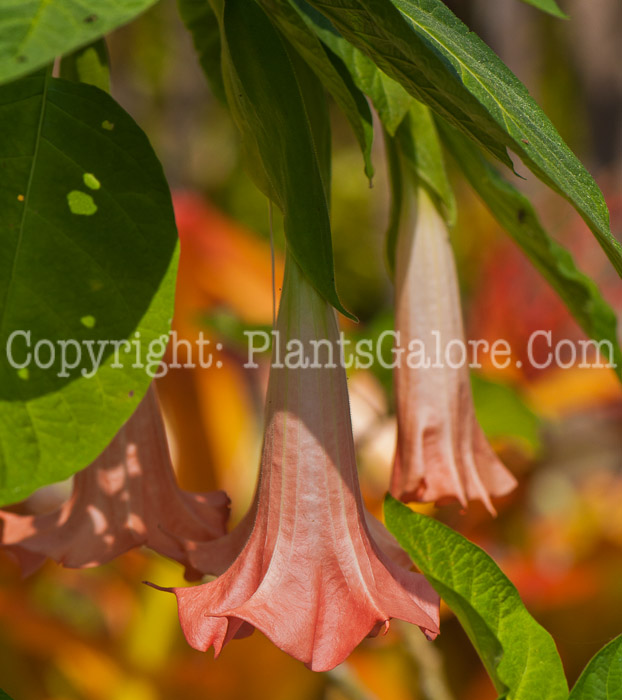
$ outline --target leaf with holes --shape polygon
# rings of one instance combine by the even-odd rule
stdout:
[[[0,504],[21,500],[39,486],[66,478],[91,462],[101,452],[133,410],[151,382],[146,370],[155,370],[162,354],[173,311],[177,240],[170,194],[160,165],[144,133],[111,97],[95,87],[38,74],[0,88]]]
[[[51,62],[58,55],[66,53],[91,42],[133,19],[139,14],[154,4],[156,0],[98,0],[94,3],[75,0],[3,0],[0,15],[0,84],[27,74]]]
[[[484,551],[450,528],[434,519],[414,512],[388,495],[385,501],[385,517],[387,527],[426,578],[456,615],[479,655],[497,691],[504,700],[568,700],[568,689],[561,661],[552,638],[531,616],[522,602],[516,589],[491,558]]]

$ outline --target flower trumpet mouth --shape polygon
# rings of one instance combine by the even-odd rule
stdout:
[[[181,490],[176,483],[155,389],[153,384],[133,415],[121,429],[107,448],[91,465],[75,476],[72,495],[56,512],[38,515],[20,515],[0,511],[1,534],[0,545],[18,559],[24,575],[33,573],[48,557],[67,567],[78,568],[98,566],[135,547],[144,545],[183,564],[189,579],[201,576],[190,562],[189,551],[197,541],[213,539],[224,535],[229,512],[229,500],[224,492],[190,493]]]
[[[515,487],[516,480],[499,460],[488,443],[476,418],[471,392],[468,368],[464,363],[454,361],[413,369],[403,364],[396,367],[394,375],[398,426],[398,441],[391,483],[391,494],[402,500],[434,501],[440,503],[456,499],[465,507],[470,500],[480,500],[494,516],[492,497],[505,495]],[[396,329],[406,346],[415,340],[426,347],[426,353],[440,345],[445,357],[450,357],[452,345],[465,342],[456,269],[446,224],[423,187],[418,187],[415,230],[401,229],[398,239],[396,254]]]
[[[423,577],[402,567],[380,549],[392,539],[379,523],[368,526],[357,477],[345,372],[340,365],[296,368],[272,365],[266,403],[264,442],[258,483],[250,516],[227,537],[231,545],[230,565],[218,579],[198,586],[169,589],[177,596],[181,626],[190,645],[201,651],[213,647],[217,656],[227,642],[259,629],[278,646],[316,671],[329,670],[344,660],[364,637],[388,630],[389,620],[394,617],[416,624],[432,639],[438,634],[438,596]],[[338,329],[334,310],[321,298],[291,257],[287,261],[277,327],[281,343],[293,338],[335,341]],[[208,553],[220,545],[216,542],[203,547],[205,571]]]

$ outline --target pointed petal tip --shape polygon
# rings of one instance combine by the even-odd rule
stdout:
[[[423,629],[421,630],[428,641],[433,641],[439,636],[440,632],[440,630],[436,631],[434,631],[427,629]]]
[[[481,503],[483,506],[493,518],[497,517],[498,513],[492,501],[493,498],[502,498],[508,495],[516,487],[517,483],[515,479],[513,485],[498,492],[489,494],[483,494],[466,499],[454,493],[435,495],[422,492],[420,488],[407,490],[390,490],[391,496],[405,504],[432,504],[437,508],[441,508],[449,505],[456,504],[460,505],[459,515],[466,515],[469,509],[470,504],[477,502]]]
[[[149,581],[143,580],[142,583],[157,590],[170,593],[175,593],[175,588],[173,587],[163,587]]]

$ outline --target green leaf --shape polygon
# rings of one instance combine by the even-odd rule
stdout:
[[[591,659],[572,689],[569,700],[622,700],[622,634],[605,646]]]
[[[310,116],[308,91],[312,89],[317,102],[319,92],[309,86],[312,74],[302,73],[300,65],[294,66],[288,52],[290,48],[258,4],[245,0],[227,0],[219,15],[223,45],[223,71],[229,106],[242,137],[252,173],[258,185],[282,209],[287,244],[297,262],[321,295],[341,312],[349,315],[340,303],[335,288],[331,236],[326,186],[318,156],[325,152],[325,144],[316,142],[321,130],[324,143],[326,128],[321,129],[316,122],[321,109],[317,104]]]
[[[200,63],[209,83],[211,90],[219,100],[226,103],[226,98],[221,67],[221,51],[220,32],[216,15],[210,5],[208,0],[178,0],[178,5],[181,17],[192,36],[195,48],[198,54]]]
[[[601,192],[593,179],[563,141],[549,120],[521,83],[485,43],[456,18],[441,0],[309,0],[311,4],[330,19],[343,36],[369,56],[384,71],[399,82],[415,97],[429,106],[451,124],[475,140],[490,153],[510,167],[511,163],[506,149],[510,147],[538,177],[569,200],[586,221],[618,272],[622,277],[622,247],[611,234],[608,210]]]
[[[559,18],[568,19],[568,15],[562,11],[555,0],[521,0],[525,3],[533,6],[544,12]]]
[[[309,29],[300,15],[287,0],[260,0],[260,4],[264,7],[271,19],[313,71],[341,108],[351,125],[364,157],[366,175],[371,180],[374,171],[371,159],[371,152],[373,137],[373,129],[371,112],[364,96],[353,82],[347,69],[339,57],[327,51],[313,32]]]
[[[557,293],[586,334],[597,342],[604,341],[605,358],[615,364],[616,373],[622,379],[622,354],[618,343],[616,314],[604,299],[595,283],[588,277],[578,270],[571,254],[547,234],[529,200],[504,179],[499,174],[486,160],[476,146],[451,127],[439,120],[439,126],[444,142],[474,189],[478,193],[493,215],[520,247]]]
[[[448,527],[433,519],[414,512],[388,495],[384,507],[387,527],[410,556],[418,568],[457,616],[479,655],[497,691],[504,700],[566,700],[568,691],[562,665],[553,640],[546,630],[533,619],[522,602],[516,589],[491,558],[481,549]]]
[[[540,421],[511,386],[492,381],[477,374],[471,372],[471,384],[477,419],[487,437],[491,439],[513,439],[532,454],[538,452],[541,445],[539,432],[540,426]]]
[[[173,311],[177,239],[169,190],[160,165],[144,133],[109,95],[90,85],[65,81],[40,74],[0,87],[0,364],[0,504],[21,500],[39,486],[66,478],[87,465],[102,451],[142,398],[151,380],[144,366],[153,371],[163,353]],[[75,362],[79,348],[82,360],[72,368],[62,366],[62,343],[66,343],[67,365]],[[47,368],[35,366],[35,348],[39,348],[39,364],[46,365],[54,351],[55,361]],[[117,363],[112,341],[136,343],[119,346]],[[89,378],[101,351],[101,368]]]
[[[12,700],[10,696],[5,692],[1,689],[0,690],[0,700]]]
[[[456,204],[453,192],[446,173],[441,145],[432,114],[429,108],[416,100],[412,100],[410,109],[396,132],[396,139],[400,147],[400,151],[412,169],[415,175],[430,192],[432,197],[436,199],[449,225],[454,225],[456,220]]]
[[[414,100],[400,84],[385,74],[365,55],[342,37],[328,20],[304,0],[291,0],[307,26],[344,62],[358,88],[370,98],[387,132],[393,136]]]
[[[60,77],[64,79],[93,85],[106,92],[110,92],[110,77],[109,58],[105,39],[100,39],[90,45],[83,47],[62,58],[60,66]]]
[[[16,79],[48,64],[58,55],[67,53],[99,38],[131,20],[155,3],[156,0],[98,0],[94,3],[60,0],[3,0],[0,16],[0,83]]]

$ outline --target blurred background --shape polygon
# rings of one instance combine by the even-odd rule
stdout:
[[[17,700],[261,700],[421,700],[491,700],[497,697],[474,651],[451,612],[443,608],[440,638],[429,644],[417,630],[395,622],[387,636],[364,642],[343,666],[330,673],[314,674],[273,646],[259,633],[227,645],[219,660],[188,648],[179,629],[174,599],[140,584],[146,579],[170,586],[183,584],[181,567],[147,551],[133,551],[104,567],[76,572],[50,563],[24,581],[12,559],[0,552],[0,685]],[[149,135],[173,188],[181,242],[181,255],[174,326],[180,337],[191,339],[201,331],[220,345],[221,368],[172,370],[157,382],[179,481],[187,490],[227,489],[233,500],[233,523],[246,512],[254,487],[261,444],[263,402],[268,356],[258,370],[245,370],[244,330],[270,326],[272,310],[268,204],[243,171],[235,130],[225,109],[210,93],[173,0],[167,0],[109,38],[114,95]],[[437,516],[488,550],[519,590],[529,610],[555,637],[571,683],[594,652],[622,630],[622,390],[611,369],[529,368],[502,370],[484,366],[472,379],[478,416],[493,445],[521,483],[516,493],[499,503],[496,521],[476,504],[465,515],[456,507],[417,507]],[[453,0],[447,4],[495,49],[527,86],[598,181],[610,205],[614,235],[622,238],[622,64],[618,61],[622,6],[617,0],[559,0],[570,21],[556,20],[517,0]],[[448,163],[459,201],[459,221],[452,233],[463,291],[465,320],[471,338],[508,339],[518,360],[533,330],[550,330],[554,339],[584,337],[564,308]],[[382,256],[389,201],[381,141],[376,142],[374,187],[369,189],[359,151],[343,117],[333,108],[333,227],[337,282],[342,301],[362,322],[342,326],[353,337],[373,337],[392,326],[392,289]],[[362,488],[370,509],[379,515],[393,457],[395,426],[390,373],[377,367],[350,373],[351,406]],[[573,251],[581,268],[593,277],[618,313],[622,312],[622,284],[582,221],[562,199],[525,173],[526,180],[513,182],[532,197],[551,234]],[[49,508],[68,493],[67,483],[33,499],[32,508]],[[277,285],[282,264],[283,239],[279,215],[275,212]]]

